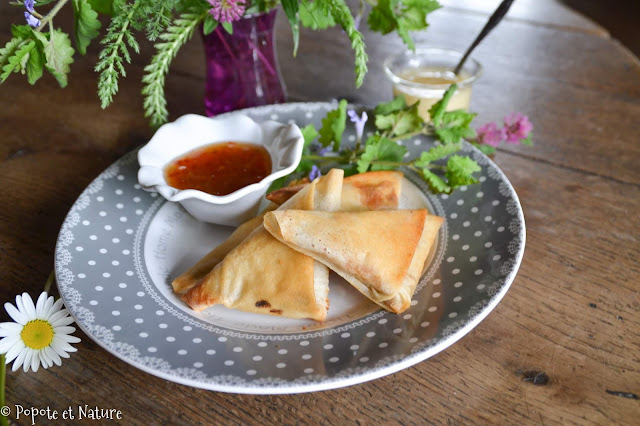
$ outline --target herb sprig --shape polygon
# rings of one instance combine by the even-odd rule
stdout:
[[[473,174],[481,170],[479,165],[472,159],[467,156],[457,154],[462,148],[462,140],[476,138],[476,132],[469,126],[476,115],[462,110],[446,111],[449,100],[458,87],[454,83],[445,93],[442,99],[432,106],[429,112],[432,119],[428,123],[418,114],[418,103],[407,105],[403,97],[397,97],[391,101],[377,105],[374,111],[375,132],[362,143],[362,126],[357,127],[356,143],[354,147],[342,147],[341,142],[343,133],[346,127],[347,104],[345,100],[340,101],[337,108],[329,112],[322,122],[322,127],[318,131],[310,124],[303,129],[305,144],[301,161],[296,171],[291,175],[272,185],[272,190],[284,185],[286,181],[299,179],[318,168],[323,173],[334,167],[343,168],[347,175],[379,170],[392,170],[400,168],[407,168],[419,174],[434,193],[451,193],[455,188],[478,182]],[[420,135],[428,135],[436,138],[436,145],[425,151],[417,158],[405,160],[408,149],[397,142]],[[358,118],[354,112],[352,119],[357,124]]]
[[[98,74],[98,95],[102,108],[109,106],[118,92],[120,78],[127,77],[126,66],[131,63],[131,52],[140,53],[138,37],[141,32],[149,41],[156,41],[156,53],[145,70],[143,91],[145,115],[154,127],[166,122],[168,118],[164,88],[169,66],[179,50],[201,24],[205,35],[214,31],[219,24],[227,33],[233,33],[233,23],[243,16],[269,11],[281,4],[291,27],[294,41],[293,55],[298,51],[300,26],[316,30],[322,30],[339,25],[350,40],[354,56],[355,85],[360,88],[367,72],[368,55],[359,25],[363,19],[365,1],[372,7],[367,20],[368,28],[385,34],[396,31],[410,48],[415,48],[408,32],[427,29],[427,15],[441,6],[434,0],[361,0],[359,10],[354,14],[344,0],[38,0],[12,0],[11,5],[23,7],[27,25],[17,25],[12,28],[12,37],[0,51],[0,84],[14,73],[26,74],[30,84],[35,84],[45,70],[49,71],[62,87],[66,86],[71,64],[75,53],[86,54],[88,46],[103,32],[99,57],[94,69]],[[53,25],[53,21],[59,11],[69,3],[73,9],[74,19],[73,37]],[[107,15],[109,20],[106,29],[102,27],[99,15]],[[75,50],[70,41],[75,38]],[[41,11],[45,7],[50,9],[47,13]]]

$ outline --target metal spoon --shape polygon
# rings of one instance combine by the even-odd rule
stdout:
[[[492,14],[487,23],[473,42],[469,47],[454,70],[454,73],[458,76],[464,64],[472,52],[488,34],[492,31],[508,12],[514,0],[503,0],[494,13]]]

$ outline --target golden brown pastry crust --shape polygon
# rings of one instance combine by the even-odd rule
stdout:
[[[270,212],[265,215],[264,226],[274,237],[293,248],[323,263],[340,275],[373,301],[394,312],[400,313],[408,307],[425,262],[443,219],[429,214],[426,210],[408,210],[353,212],[310,212],[290,210]]]
[[[194,310],[202,310],[214,304],[223,304],[228,307],[250,312],[256,312],[284,316],[290,318],[309,318],[319,321],[325,320],[328,307],[328,271],[324,265],[316,265],[313,259],[294,250],[276,240],[261,225],[236,247],[230,251],[222,262],[218,264],[194,287],[181,297]],[[306,187],[280,207],[280,209],[296,208],[301,209],[335,209],[339,208],[343,172],[336,169]]]

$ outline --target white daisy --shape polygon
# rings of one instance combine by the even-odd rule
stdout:
[[[15,322],[8,322],[0,323],[0,353],[6,353],[6,365],[15,359],[11,371],[16,371],[21,365],[26,373],[31,368],[35,373],[41,364],[46,369],[54,364],[61,365],[61,357],[69,358],[68,352],[78,351],[69,343],[79,343],[80,339],[71,335],[76,329],[69,325],[74,321],[60,299],[54,302],[54,296],[47,297],[47,292],[42,292],[39,297],[35,306],[30,296],[26,293],[16,296],[16,307],[9,302],[4,305],[7,312]]]

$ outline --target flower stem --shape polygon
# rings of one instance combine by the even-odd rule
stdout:
[[[414,136],[423,135],[428,135],[430,134],[427,129],[427,127],[424,127],[416,131],[405,134],[391,138],[388,138],[393,141],[397,141],[406,139],[410,138]]]
[[[45,284],[44,289],[43,291],[48,294],[52,284],[55,278],[55,271],[52,271],[49,276]]]
[[[0,354],[0,406],[5,407],[5,385],[6,371],[5,354]],[[8,418],[4,415],[0,415],[0,426],[9,426]]]
[[[44,28],[46,23],[51,22],[53,18],[67,2],[69,0],[60,0],[51,10],[41,21],[41,25],[37,28],[36,27],[35,31],[40,32]]]

